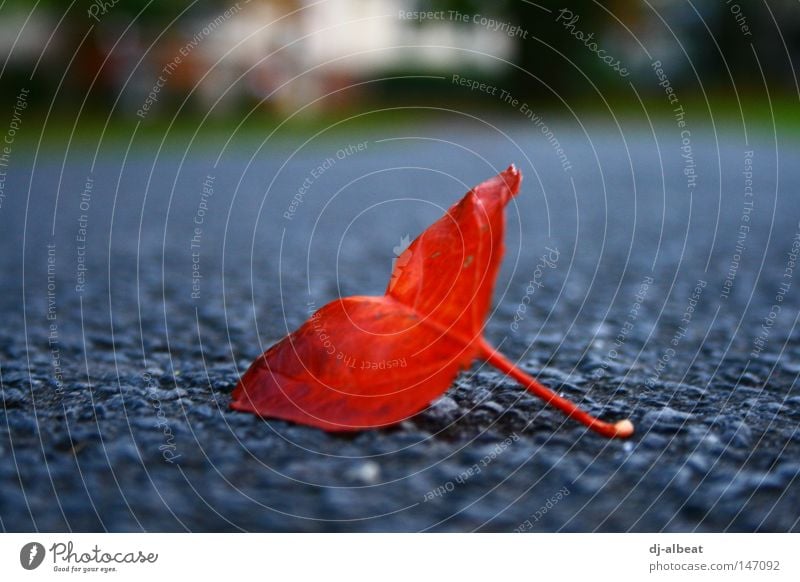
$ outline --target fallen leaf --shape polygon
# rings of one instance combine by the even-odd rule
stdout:
[[[534,394],[606,437],[627,437],[633,433],[633,425],[627,419],[612,425],[597,419],[528,376],[496,350],[482,336],[503,251],[505,205],[518,193],[522,177],[514,165],[472,189],[398,256],[384,296],[353,296],[334,300],[317,311],[303,325],[267,350],[252,363],[233,392],[231,408],[265,417],[283,419],[332,431],[352,431],[391,425],[413,416],[446,391],[459,371],[468,368],[479,357],[522,384]]]

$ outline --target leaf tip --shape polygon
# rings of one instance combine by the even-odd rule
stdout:
[[[501,173],[501,177],[506,186],[509,190],[511,197],[515,197],[519,190],[522,180],[522,175],[519,169],[512,163],[505,171]]]

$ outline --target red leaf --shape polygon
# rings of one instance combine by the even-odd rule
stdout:
[[[468,368],[476,357],[481,357],[557,408],[605,436],[627,437],[633,433],[633,425],[626,420],[613,424],[602,422],[563,399],[514,366],[481,337],[503,251],[504,206],[517,194],[522,178],[518,169],[512,167],[472,189],[439,220],[424,231],[398,258],[384,297],[355,296],[334,300],[316,312],[308,321],[256,359],[241,379],[233,393],[231,408],[309,425],[332,431],[351,431],[390,425],[414,415],[447,390],[459,370]]]

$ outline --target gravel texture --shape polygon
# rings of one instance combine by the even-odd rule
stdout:
[[[799,281],[787,268],[800,221],[798,142],[751,132],[749,146],[736,128],[696,127],[691,135],[698,186],[689,188],[676,127],[650,127],[551,123],[573,166],[566,172],[543,135],[517,126],[441,122],[422,127],[324,133],[294,153],[306,137],[257,143],[244,139],[190,145],[171,137],[164,148],[136,142],[126,158],[124,146],[78,147],[65,153],[14,151],[0,217],[2,279],[0,345],[0,529],[7,531],[155,530],[362,531],[800,531],[800,343],[797,329]],[[605,419],[632,418],[638,430],[630,441],[607,441],[576,425],[479,361],[425,412],[391,429],[342,436],[228,410],[237,377],[255,356],[305,319],[311,302],[318,307],[339,295],[383,293],[394,253],[405,235],[415,236],[466,189],[515,161],[525,176],[522,193],[508,211],[507,251],[486,336],[529,372]],[[745,198],[745,157],[752,150],[754,197]],[[77,289],[80,264],[86,265],[84,290]],[[310,184],[300,201],[291,201],[306,179]],[[76,237],[86,228],[85,256]],[[363,151],[336,153],[364,141]],[[550,267],[540,258],[556,251]],[[193,290],[193,267],[202,275]]]

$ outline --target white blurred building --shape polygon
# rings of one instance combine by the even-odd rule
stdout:
[[[455,69],[490,71],[503,67],[503,61],[513,59],[514,39],[505,34],[475,24],[441,20],[421,22],[399,17],[400,13],[414,9],[413,1],[396,0],[260,1],[253,0],[197,47],[197,56],[209,74],[198,90],[209,106],[225,93],[225,99],[234,99],[246,92],[260,100],[268,98],[275,107],[292,110],[354,82],[412,70],[417,74],[449,74]],[[333,97],[319,101],[321,106],[338,101]],[[204,23],[196,20],[194,28],[201,29]]]

